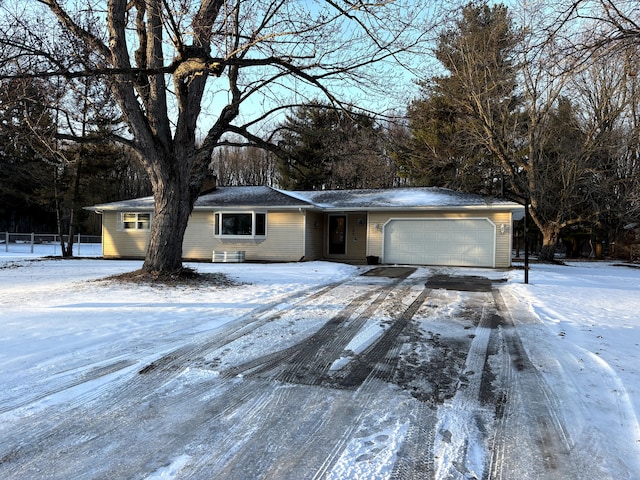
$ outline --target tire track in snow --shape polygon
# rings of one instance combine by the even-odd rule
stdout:
[[[414,480],[433,479],[435,475],[433,460],[435,433],[435,426],[437,422],[437,415],[435,410],[424,402],[418,401],[411,415],[411,421],[407,434],[399,451],[390,476],[391,480]]]
[[[209,340],[185,346],[183,352],[177,350],[155,360],[141,369],[140,373],[147,373],[152,370],[172,364],[188,356],[194,358],[224,347],[233,342],[252,333],[267,324],[281,317],[288,312],[314,301],[320,298],[345,282],[341,281],[330,284],[318,290],[308,289],[302,292],[295,292],[285,297],[269,303],[250,312],[245,316],[226,325],[214,332]],[[287,308],[281,308],[284,303]]]
[[[397,350],[400,346],[397,342],[397,338],[406,327],[432,290],[425,287],[415,300],[411,304],[393,323],[380,338],[361,353],[355,360],[350,363],[350,372],[340,380],[340,386],[344,388],[354,388],[362,385],[367,378],[372,375],[383,380],[390,380],[393,373],[393,367],[398,358]],[[395,349],[390,356],[390,351],[395,345]]]
[[[290,310],[320,298],[348,280],[331,283],[320,289],[312,288],[294,292],[255,309],[239,319],[221,327],[208,336],[208,340],[176,347],[169,347],[165,353],[140,368],[139,373],[147,374],[154,370],[156,376],[175,374],[176,370],[189,365],[193,359],[205,353],[222,347],[254,331],[284,314],[288,310],[279,308],[285,303]],[[0,405],[0,414],[27,407],[92,381],[135,365],[139,360],[132,358],[115,360],[103,366],[85,366],[88,370],[75,378],[55,384],[51,387],[37,389],[37,395],[23,397],[18,401]],[[74,398],[64,399],[65,407],[69,410],[101,397],[112,385],[107,384],[97,388],[89,389]],[[140,379],[133,376],[118,387],[125,390],[135,387]]]
[[[171,350],[143,367],[139,370],[137,375],[129,379],[120,389],[120,398],[125,398],[127,391],[142,390],[153,392],[184,369],[194,365],[197,361],[208,353],[224,347],[240,338],[251,334],[261,327],[277,319],[296,308],[300,308],[315,301],[347,281],[346,280],[332,283],[318,290],[307,289],[302,292],[295,292],[255,309],[237,321],[233,321],[203,338],[198,336],[198,342],[191,342]],[[283,303],[286,307],[282,308]]]
[[[350,324],[353,328],[354,321],[349,322],[351,317],[357,309],[363,305],[366,300],[377,292],[366,292],[351,301],[335,316],[330,319],[316,332],[301,342],[279,351],[274,352],[229,369],[222,374],[226,377],[232,377],[242,374],[248,374],[258,376],[268,374],[269,377],[296,383],[314,383],[312,382],[303,382],[300,373],[303,367],[310,367],[309,363],[316,357],[321,349],[328,350],[332,341],[336,343]],[[273,371],[281,368],[287,368],[284,372],[274,374]]]
[[[277,387],[287,394],[272,400],[266,415],[251,411],[242,423],[252,423],[255,429],[250,438],[239,447],[235,444],[233,457],[199,462],[196,470],[213,469],[221,476],[227,478],[250,477],[260,470],[262,478],[304,478],[315,471],[315,478],[321,478],[322,472],[327,473],[352,438],[364,418],[372,413],[367,411],[378,398],[381,381],[373,378],[362,388],[352,393],[344,390],[332,391],[314,386],[319,381],[317,372],[307,375],[301,383],[299,376],[281,375],[290,369],[299,372],[300,363],[317,360],[316,367],[327,368],[361,326],[363,320],[368,319],[382,303],[397,282],[389,286],[363,294],[325,324],[328,330],[320,329],[321,335],[313,341],[305,341],[283,352],[277,352],[242,366],[242,381],[250,383],[255,379],[266,379],[270,381],[290,381]],[[365,310],[348,324],[349,317],[361,307],[363,302],[374,297]],[[332,346],[317,351],[317,340]],[[265,447],[264,438],[268,436],[278,440]],[[294,347],[307,354],[296,357]],[[226,372],[225,377],[238,375],[238,371]],[[292,444],[298,445],[294,455],[290,447]],[[412,307],[414,312],[419,305],[414,303]],[[299,439],[302,431],[305,440]],[[266,459],[274,459],[270,465]],[[337,325],[344,328],[334,330]]]
[[[362,352],[355,366],[346,377],[341,380],[340,387],[350,389],[356,388],[356,395],[359,404],[367,405],[375,396],[380,389],[381,382],[385,383],[391,380],[398,357],[400,345],[398,338],[430,293],[431,288],[424,288],[418,296],[400,315],[382,337]],[[426,439],[431,439],[428,432],[432,431],[434,420],[433,415],[422,415],[426,411],[422,408],[418,408],[418,413],[409,427],[409,433],[403,443],[404,452],[410,453],[401,457],[401,462],[398,469],[394,469],[395,478],[403,479],[412,477],[397,476],[404,472],[410,472],[424,470],[428,470],[432,457],[432,451],[429,443],[422,443]],[[345,447],[352,439],[356,424],[362,420],[360,417],[349,432],[345,432],[336,444],[333,450],[326,458],[322,467],[313,478],[318,480],[335,465]]]
[[[106,391],[107,395],[97,394],[70,402],[62,412],[58,412],[55,418],[35,423],[22,429],[18,428],[13,432],[27,443],[0,456],[5,459],[30,458],[22,467],[22,471],[34,471],[43,459],[39,453],[46,450],[45,446],[57,443],[61,432],[65,432],[64,451],[85,452],[80,457],[90,458],[92,450],[105,439],[130,430],[134,430],[140,420],[146,413],[138,410],[145,404],[158,396],[164,385],[168,384],[198,356],[221,347],[253,331],[260,326],[283,315],[282,309],[276,314],[261,316],[256,320],[255,314],[248,317],[245,324],[227,329],[225,334],[205,342],[185,345],[171,351],[144,367],[116,391]],[[252,382],[234,382],[224,389],[224,399],[212,401],[210,406],[215,412],[211,417],[219,420],[233,415],[238,411],[246,411],[247,402],[254,406],[251,411],[259,412],[265,409],[259,405],[268,405],[264,392],[264,381]],[[297,301],[296,306],[321,297],[337,285],[333,285]],[[186,400],[177,398],[173,401],[169,398],[161,403],[164,410],[181,407]],[[92,401],[99,398],[101,410],[82,414],[92,407]],[[112,449],[127,448],[116,445]],[[380,303],[385,295],[380,294]],[[88,418],[92,423],[87,426]],[[127,452],[123,451],[122,455],[126,456]]]
[[[574,442],[559,415],[558,400],[529,358],[517,330],[517,327],[499,291],[494,290],[494,300],[504,320],[500,326],[502,349],[501,371],[499,373],[500,390],[497,396],[493,438],[491,439],[492,453],[484,478],[501,480],[526,475],[530,478],[558,479],[581,478],[582,467],[576,457],[571,458]]]
[[[131,399],[149,397],[186,367],[192,364],[193,359],[207,352],[224,346],[246,335],[250,334],[258,328],[283,315],[286,310],[277,308],[284,302],[288,304],[288,310],[314,301],[346,282],[346,280],[330,284],[319,290],[308,289],[304,291],[307,295],[301,297],[301,292],[296,292],[254,310],[237,322],[233,322],[210,335],[207,341],[189,344],[173,349],[139,370],[138,374],[119,378],[114,382],[90,389],[65,401],[63,405],[59,405],[55,415],[50,416],[43,421],[25,422],[13,429],[12,435],[17,438],[30,439],[19,445],[12,445],[6,441],[0,449],[0,465],[7,459],[25,458],[31,456],[30,452],[39,451],[38,445],[45,445],[55,441],[59,431],[65,429],[71,432],[74,427],[66,427],[65,416],[71,416],[71,412],[82,410],[96,401],[109,403],[108,416],[122,417],[121,412],[131,408]],[[38,396],[22,401],[20,405],[4,406],[4,414],[19,408],[25,407],[57,395],[104,375],[126,368],[125,361],[130,366],[135,365],[134,360],[122,360],[113,364],[99,369],[74,381],[41,392]],[[241,394],[239,400],[230,403],[228,409],[233,409],[256,392],[250,392],[245,395]],[[104,425],[105,434],[111,433],[113,429],[110,425]],[[78,438],[82,438],[83,434],[77,433]]]
[[[304,424],[307,432],[304,445],[300,445],[295,456],[282,459],[262,474],[264,478],[303,478],[304,473],[315,472],[313,478],[323,478],[333,467],[363,421],[370,413],[369,409],[376,402],[380,391],[381,381],[390,380],[399,352],[398,336],[409,322],[428,294],[426,288],[411,305],[394,322],[385,335],[365,352],[373,363],[356,389],[340,390],[330,393],[325,389],[313,389],[319,396],[315,402],[320,402],[328,395],[332,396],[329,415],[326,411],[314,411],[312,426],[303,405],[297,410],[299,416],[289,424],[287,430],[278,434],[279,443],[295,443],[295,432],[300,429],[299,424]],[[275,372],[268,378],[300,385],[318,385],[331,364],[361,327],[364,322],[371,317],[399,282],[394,282],[390,285],[359,297],[325,325],[316,339],[296,345],[301,353],[298,357],[288,349],[275,358],[271,355],[263,365],[259,360],[243,367],[260,368],[243,375],[247,382],[256,377],[264,377],[270,372]],[[251,459],[261,449],[261,445],[255,445],[239,458],[234,458],[233,464],[225,471],[229,478],[235,478],[243,472],[241,465],[253,463]],[[349,315],[371,296],[375,296],[366,309],[348,324]],[[424,462],[429,456],[422,444],[422,455],[411,458],[413,462]],[[429,417],[418,416],[417,421],[423,425]],[[318,349],[322,343],[330,347]],[[277,422],[281,422],[281,415],[277,415]],[[430,428],[415,429],[425,432]],[[301,379],[299,373],[306,367]],[[306,393],[307,399],[314,394]]]
[[[356,427],[358,419],[366,402],[360,403],[348,392],[329,392],[325,389],[315,386],[284,384],[280,388],[285,393],[269,406],[269,415],[259,419],[254,424],[255,429],[240,450],[216,469],[221,478],[256,478],[256,474],[265,479],[292,479],[311,478],[327,456],[327,451],[344,437],[350,437],[349,433]]]
[[[37,390],[34,395],[24,397],[17,401],[2,405],[0,405],[0,414],[6,413],[35,403],[59,393],[93,381],[125,369],[137,363],[130,359],[124,359],[98,366],[90,367],[88,370],[81,373],[74,379],[59,383],[54,388],[49,388],[45,391]],[[102,392],[105,387],[96,389],[96,392]]]
[[[228,446],[231,452],[254,428],[251,420],[256,421],[264,411],[270,407],[270,399],[276,393],[262,382],[240,382],[228,388],[221,388],[207,401],[201,401],[202,396],[207,393],[206,385],[198,386],[187,395],[159,396],[141,402],[139,397],[129,399],[126,405],[94,411],[89,408],[83,409],[73,418],[67,418],[57,426],[51,435],[38,438],[25,449],[19,468],[9,472],[8,478],[41,478],[41,472],[56,472],[57,478],[144,478],[143,472],[150,468],[154,470],[160,467],[163,459],[170,459],[178,452],[185,452],[185,439],[193,439],[194,443],[214,442],[218,454],[225,455],[226,451],[219,450],[218,446]],[[97,461],[96,454],[105,459],[112,459],[104,462]],[[48,451],[55,444],[56,452]],[[192,448],[186,445],[186,450],[191,452]]]
[[[219,375],[200,363],[200,358],[252,333],[265,324],[319,299],[335,287],[325,287],[324,292],[294,300],[274,313],[264,306],[245,315],[242,325],[233,324],[171,350],[140,368],[117,390],[109,388],[85,397],[86,405],[76,401],[29,426],[26,418],[7,440],[13,450],[0,448],[0,474],[8,478],[42,478],[47,468],[56,468],[68,477],[115,478],[140,478],[171,463],[178,453],[190,457],[180,468],[179,477],[210,479],[213,471],[218,478],[262,478],[266,479],[339,478],[340,461],[354,444],[365,444],[379,434],[372,420],[389,410],[406,422],[391,474],[391,479],[437,478],[433,460],[436,438],[437,405],[415,399],[390,387],[410,321],[431,293],[426,287],[409,306],[398,311],[381,337],[360,354],[361,364],[344,366],[349,381],[340,386],[340,377],[327,379],[327,368],[370,317],[388,300],[389,291],[373,288],[360,296],[362,303],[349,304],[325,323],[321,345],[299,342],[291,351],[287,348],[245,364],[235,373],[232,368]],[[532,478],[579,478],[566,464],[562,451],[571,445],[571,439],[562,435],[562,421],[547,412],[555,410],[555,398],[545,383],[528,382],[534,370],[509,316],[499,320],[488,301],[466,359],[466,372],[458,388],[468,396],[475,429],[487,440],[487,449],[493,451],[483,479]],[[538,450],[542,470],[523,471],[512,449],[519,442]],[[455,459],[460,465],[457,478],[471,478],[471,471],[464,471],[464,459],[473,453],[463,441]],[[496,417],[484,433],[481,427],[484,417],[476,412]],[[118,462],[100,462],[95,453],[104,458],[119,458]],[[405,283],[392,286],[402,295]],[[514,433],[520,420],[524,421],[522,431]],[[406,402],[402,409],[389,402]],[[348,281],[336,285],[349,288]],[[373,455],[362,462],[376,461]]]
[[[318,385],[323,383],[332,364],[343,353],[345,348],[365,324],[382,305],[390,293],[398,287],[405,277],[394,279],[389,283],[366,292],[357,297],[347,304],[339,313],[330,319],[318,330],[308,338],[297,344],[277,352],[272,353],[224,371],[224,376],[231,377],[242,374],[261,376],[267,376],[276,380],[301,384]],[[362,312],[353,317],[363,307]]]
[[[434,449],[438,461],[435,467],[434,478],[439,479],[460,478],[479,479],[483,474],[488,453],[486,449],[486,438],[493,419],[493,412],[482,403],[481,398],[485,395],[483,382],[486,378],[487,362],[492,333],[496,320],[494,311],[493,300],[487,292],[474,291],[474,293],[465,293],[464,305],[473,306],[472,310],[479,318],[466,358],[462,375],[454,396],[438,408],[438,421],[436,427],[437,434]]]

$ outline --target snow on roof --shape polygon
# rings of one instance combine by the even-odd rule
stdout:
[[[406,208],[451,207],[486,206],[497,204],[513,206],[511,202],[483,197],[479,195],[460,193],[449,189],[434,187],[415,187],[413,188],[382,189],[342,190],[285,192],[322,208],[362,208],[373,209],[380,208],[385,209],[401,207]]]
[[[142,197],[134,199],[100,204],[89,207],[85,207],[86,209],[95,211],[110,210],[126,211],[129,210],[153,210],[154,202],[152,195],[147,197]]]
[[[196,201],[194,207],[196,209],[206,209],[214,207],[244,208],[265,207],[292,207],[296,208],[313,207],[309,203],[272,188],[264,186],[240,186],[238,187],[218,187],[212,191],[200,196]],[[124,211],[129,210],[154,210],[153,197],[143,197],[135,199],[96,205],[88,208],[95,211],[108,210]]]
[[[286,208],[314,208],[331,210],[358,209],[381,209],[404,208],[415,209],[428,208],[481,207],[502,206],[513,209],[523,209],[519,205],[500,199],[494,199],[478,195],[462,193],[440,187],[422,187],[386,189],[336,190],[306,191],[287,191],[264,186],[245,186],[241,187],[220,187],[199,197],[195,204],[195,209],[226,208],[253,208],[257,207]],[[153,197],[145,197],[136,199],[97,205],[89,208],[93,210],[153,210]]]
[[[199,197],[195,204],[195,208],[219,207],[311,207],[308,202],[297,198],[275,189],[264,186],[242,186],[238,187],[219,187],[215,190]]]

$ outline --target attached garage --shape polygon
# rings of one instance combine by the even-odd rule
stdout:
[[[441,219],[391,219],[384,225],[383,234],[383,263],[455,266],[488,267],[495,267],[496,231],[496,225],[487,218]]]

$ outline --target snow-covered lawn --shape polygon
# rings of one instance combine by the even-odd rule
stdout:
[[[567,398],[561,398],[559,407],[564,413],[569,427],[582,434],[610,439],[601,457],[593,460],[604,472],[616,458],[629,463],[630,478],[640,478],[640,424],[638,420],[640,412],[640,270],[635,266],[616,263],[590,262],[567,262],[566,266],[533,264],[529,286],[513,280],[504,288],[511,296],[510,308],[517,317],[517,312],[526,309],[542,321],[542,328],[532,326],[530,332],[526,326],[519,331],[531,359],[551,387],[568,393]]]
[[[67,261],[37,258],[39,254],[0,252],[0,426],[0,438],[13,421],[26,418],[54,405],[92,400],[108,387],[184,344],[190,337],[241,324],[248,314],[269,306],[279,299],[292,303],[298,293],[315,291],[328,284],[354,276],[369,268],[324,262],[281,264],[193,264],[199,272],[221,272],[242,285],[215,289],[177,287],[161,288],[96,280],[140,268],[140,262],[87,258]],[[462,275],[484,275],[494,279],[508,279],[499,286],[531,361],[552,389],[568,394],[559,399],[558,411],[574,435],[616,438],[609,445],[601,442],[597,468],[608,479],[607,473],[634,472],[640,476],[640,269],[608,263],[576,262],[565,266],[532,264],[529,286],[522,283],[522,271],[516,269],[505,272],[461,268]],[[253,335],[252,346],[238,344],[238,350],[227,353],[235,364],[251,358],[254,350],[268,350],[273,339],[292,334],[274,322],[264,325],[262,337]],[[357,472],[357,478],[383,478],[390,473],[375,462],[346,465],[360,455],[355,444],[346,445],[339,464],[343,472]],[[149,478],[176,478],[190,457],[182,454],[169,465],[150,474]],[[385,434],[362,439],[370,443],[387,435],[402,440],[407,425],[395,423]],[[195,369],[182,373],[186,385],[197,375],[211,374]],[[308,331],[295,332],[302,338],[318,327],[309,311]],[[362,349],[372,337],[364,334],[360,345],[350,344],[349,350]],[[542,322],[519,323],[519,319],[537,318]],[[340,298],[335,304],[322,307],[339,309]],[[132,350],[138,360],[131,361]]]

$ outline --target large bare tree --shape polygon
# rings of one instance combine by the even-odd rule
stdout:
[[[579,51],[583,53],[599,49],[624,49],[630,46],[637,47],[640,37],[640,14],[636,0],[560,0],[549,7],[543,8],[551,19],[546,31],[562,35]],[[581,31],[580,35],[575,35],[576,31]]]
[[[538,10],[547,12],[546,25],[540,29],[545,40],[541,45],[559,39],[562,46],[560,54],[570,60],[569,67],[564,69],[563,76],[570,79],[569,93],[582,113],[582,123],[585,128],[585,141],[579,154],[591,175],[591,183],[581,185],[584,203],[590,205],[590,222],[607,223],[612,232],[621,225],[638,222],[638,137],[638,76],[640,72],[640,11],[637,0],[560,0],[550,7]]]
[[[371,98],[399,82],[404,73],[398,66],[408,64],[404,54],[417,53],[431,27],[419,21],[421,14],[413,2],[327,0],[90,0],[83,2],[40,0],[4,3],[5,24],[2,47],[10,49],[3,75],[76,77],[93,76],[104,80],[118,104],[130,133],[117,139],[133,148],[151,179],[155,204],[148,251],[143,267],[144,272],[170,273],[182,269],[181,250],[186,224],[211,160],[212,151],[230,131],[254,144],[275,149],[260,126],[291,104],[298,104],[321,94],[336,104],[357,100],[354,87]],[[37,29],[27,18],[46,22],[46,13],[53,14],[60,28],[58,37],[50,29]],[[79,56],[67,48],[59,48],[58,38],[70,38],[92,54]],[[420,8],[430,9],[430,22],[436,23],[437,2]],[[29,3],[29,8],[7,20],[15,7]],[[15,33],[21,28],[29,33],[16,37]]]

